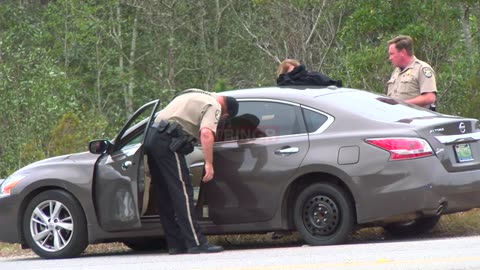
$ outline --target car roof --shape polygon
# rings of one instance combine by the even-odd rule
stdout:
[[[261,87],[227,91],[219,93],[221,95],[230,95],[238,99],[244,99],[249,98],[260,99],[264,98],[269,99],[283,100],[308,105],[318,103],[314,101],[312,101],[318,97],[330,95],[334,95],[349,92],[366,92],[366,91],[347,88],[339,88],[335,86],[329,86],[325,87],[319,86],[274,86],[270,87]]]
[[[293,96],[302,96],[311,98],[324,95],[328,95],[336,93],[345,92],[358,91],[358,90],[346,88],[339,88],[335,86],[321,87],[323,86],[272,86],[268,87],[262,87],[225,91],[218,94],[225,95],[230,95],[234,96],[238,98],[246,97],[253,98],[259,98],[266,97],[270,98],[273,96],[277,98],[280,97],[286,97],[290,98]]]
[[[238,99],[267,99],[291,102],[307,106],[314,109],[319,110],[336,117],[343,117],[350,122],[353,119],[369,119],[375,121],[397,122],[403,119],[416,119],[424,117],[430,117],[445,118],[447,115],[442,115],[423,108],[405,103],[380,94],[364,90],[331,86],[325,87],[313,86],[277,87],[262,87],[221,92],[220,95],[230,95]]]

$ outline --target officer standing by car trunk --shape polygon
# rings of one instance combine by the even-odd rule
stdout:
[[[213,145],[218,123],[221,117],[234,117],[238,111],[238,103],[235,98],[216,94],[198,89],[188,89],[175,97],[158,115],[149,130],[145,142],[145,147],[153,183],[157,196],[157,206],[169,249],[169,254],[198,253],[210,253],[223,251],[223,247],[209,244],[204,236],[194,215],[193,188],[185,156],[193,151],[194,144],[198,139],[202,145],[205,162],[205,174],[202,180],[206,182],[212,180],[214,175],[213,160]]]
[[[418,59],[414,56],[413,40],[410,36],[400,35],[389,41],[388,46],[389,59],[395,68],[387,84],[387,95],[394,98],[397,98],[406,102],[434,110],[435,110],[436,95],[437,91],[435,73],[429,64]]]

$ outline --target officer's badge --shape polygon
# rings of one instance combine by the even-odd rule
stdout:
[[[221,111],[222,110],[216,110],[215,115],[216,120],[219,120],[220,119]]]
[[[422,70],[424,75],[426,75],[424,76],[428,78],[432,77],[433,73],[432,69],[428,67],[424,67]]]

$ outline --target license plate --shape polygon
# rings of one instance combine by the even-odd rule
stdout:
[[[472,155],[472,152],[469,144],[456,144],[458,145],[454,145],[454,148],[458,163],[459,162],[464,162],[473,161],[474,159]]]

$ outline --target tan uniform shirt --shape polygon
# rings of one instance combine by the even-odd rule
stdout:
[[[177,121],[184,129],[187,132],[198,139],[200,130],[205,127],[216,133],[217,127],[221,114],[221,105],[216,99],[216,94],[198,89],[192,89],[197,92],[194,92],[182,94],[173,99],[159,114],[154,121],[159,123],[162,119],[170,121]]]
[[[434,72],[430,65],[424,62],[414,58],[412,62],[403,70],[397,67],[394,70],[389,81],[387,83],[387,96],[388,96],[402,100],[407,100],[428,92],[437,92],[435,76]]]

